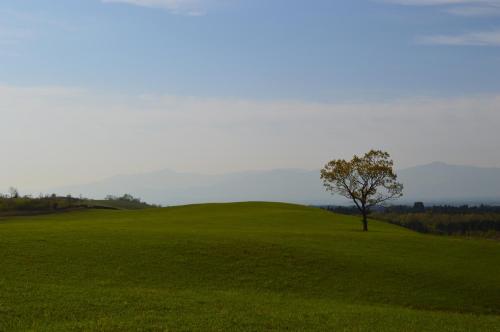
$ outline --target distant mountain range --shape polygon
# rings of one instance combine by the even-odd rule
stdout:
[[[405,186],[404,195],[404,200],[409,201],[420,201],[434,203],[464,203],[475,204],[479,203],[500,204],[500,168],[484,168],[480,167],[452,165],[440,162],[434,162],[434,163],[405,169],[398,172],[398,176]]]
[[[268,171],[254,171],[212,175],[189,173],[183,173],[167,170],[141,174],[119,175],[94,183],[57,188],[50,191],[60,194],[82,195],[86,197],[101,198],[109,194],[118,195],[129,193],[151,203],[166,205],[173,205],[208,202],[253,201],[274,201],[307,204],[350,204],[347,200],[326,193],[319,177],[319,170],[285,169],[277,169]],[[417,200],[429,204],[500,204],[500,168],[484,168],[469,166],[459,166],[436,162],[429,164],[405,169],[398,171],[399,179],[405,185],[404,196],[398,203],[412,203]]]

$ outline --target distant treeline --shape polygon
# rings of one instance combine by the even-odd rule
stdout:
[[[55,195],[45,195],[34,198],[29,196],[19,196],[15,197],[3,196],[0,197],[0,213],[5,214],[17,214],[32,213],[65,210],[79,207],[83,204],[81,200],[71,197],[59,197]]]
[[[373,213],[372,217],[376,219],[382,220],[414,230],[423,233],[429,233],[443,235],[452,235],[479,236],[500,239],[500,213],[496,212],[484,213],[486,212],[466,213],[452,213],[432,212],[410,213],[395,213],[397,212],[381,213]]]
[[[500,213],[500,206],[482,205],[475,206],[463,205],[459,206],[445,205],[424,206],[422,202],[416,202],[413,206],[407,205],[378,206],[372,209],[375,213],[406,213],[427,212],[440,213],[453,214],[476,213]],[[323,205],[318,207],[337,213],[356,215],[360,213],[356,206],[343,206]]]
[[[29,195],[25,196],[19,195],[18,191],[12,188],[9,195],[0,195],[0,215],[22,215],[61,212],[70,210],[85,209],[136,209],[156,207],[143,202],[139,199],[127,194],[119,197],[115,196],[108,196],[103,200],[94,200],[81,197],[72,197],[71,195],[63,196],[59,196],[55,194],[47,195],[39,195],[37,198]]]
[[[447,205],[439,206],[424,207],[422,203],[417,203],[413,206],[400,206],[378,207],[371,213],[371,218],[381,220],[411,229],[417,232],[444,235],[477,236],[500,239],[500,207],[484,205],[476,206],[451,206]],[[355,215],[359,214],[356,207],[322,206],[322,208],[338,213]]]
[[[388,206],[376,210],[378,211],[382,211],[385,213],[402,213],[421,212],[444,213],[448,214],[487,213],[500,213],[500,206],[482,205],[475,206],[463,205],[458,206],[446,205],[436,205],[425,207],[422,202],[417,202],[412,206],[406,206],[402,205]]]

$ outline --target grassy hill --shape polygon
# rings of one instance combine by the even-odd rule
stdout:
[[[30,330],[35,331],[224,331],[308,330],[313,331],[500,331],[500,242],[449,238],[419,234],[393,225],[371,221],[369,233],[362,233],[358,218],[338,215],[317,209],[294,205],[266,203],[200,205],[132,211],[110,210],[91,210],[43,216],[0,219],[0,331]]]

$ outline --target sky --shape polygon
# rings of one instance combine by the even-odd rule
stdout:
[[[373,148],[386,150],[391,153],[398,169],[435,161],[500,168],[500,0],[122,0],[1,0],[0,5],[0,139],[3,159],[0,165],[0,187],[39,188],[90,182],[113,175],[167,169],[188,172],[215,173],[282,168],[318,169],[332,158],[349,158]]]

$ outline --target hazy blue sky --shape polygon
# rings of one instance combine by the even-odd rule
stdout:
[[[169,168],[181,171],[216,172],[290,167],[317,168],[332,157],[347,157],[373,147],[387,149],[401,168],[437,160],[453,163],[500,167],[500,0],[355,0],[337,1],[327,0],[1,0],[0,6],[0,135],[3,157],[0,166],[0,186],[40,187],[89,181],[114,174]]]

